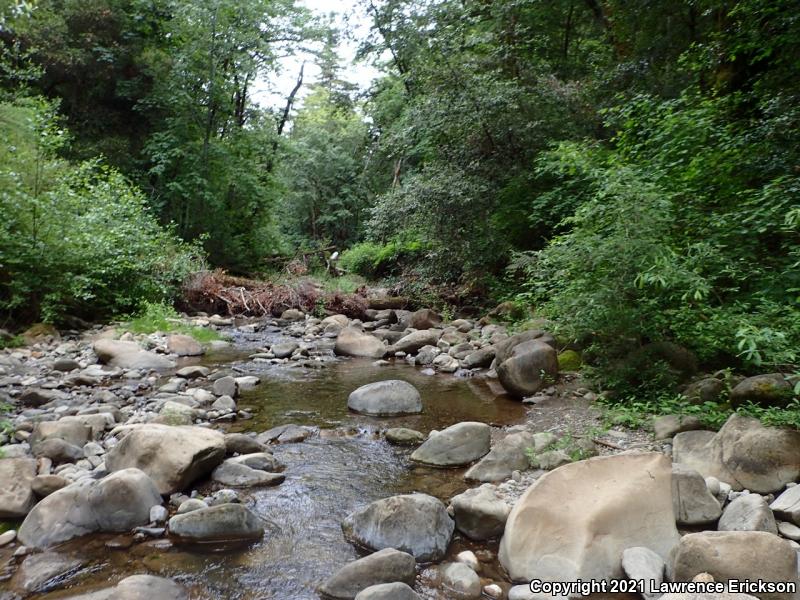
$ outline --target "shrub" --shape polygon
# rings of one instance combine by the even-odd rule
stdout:
[[[346,271],[353,272],[363,276],[373,278],[399,274],[403,267],[420,258],[426,249],[421,242],[413,240],[396,240],[383,244],[368,242],[360,243],[343,252],[340,261],[342,268]]]

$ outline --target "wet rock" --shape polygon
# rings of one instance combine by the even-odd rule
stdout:
[[[690,466],[706,477],[712,476],[732,486],[734,490],[746,489],[760,493],[771,493],[782,489],[786,484],[800,479],[800,431],[786,428],[765,427],[756,419],[733,414],[716,434],[705,432],[686,432],[674,436],[673,455],[675,461]]]
[[[734,408],[749,402],[763,406],[785,407],[793,398],[793,387],[781,373],[774,373],[746,378],[732,389],[729,401]]]
[[[796,525],[800,525],[800,485],[796,485],[788,488],[775,499],[770,506],[772,511],[781,518],[789,520]]]
[[[425,441],[425,436],[421,432],[406,428],[390,428],[385,433],[385,437],[388,443],[399,445],[418,445]]]
[[[198,427],[175,427],[164,425],[149,424],[135,427],[115,446],[107,453],[105,461],[107,467],[111,472],[133,467],[140,469],[150,476],[157,486],[160,493],[165,495],[183,490],[196,480],[208,474],[225,459],[226,449],[223,433]]]
[[[213,402],[211,406],[213,410],[221,411],[223,413],[234,412],[238,406],[235,401],[230,395],[222,395]]]
[[[211,477],[212,480],[227,486],[236,487],[256,487],[277,485],[283,482],[285,478],[284,474],[269,472],[252,468],[245,464],[238,462],[232,462],[236,459],[229,459],[224,462],[213,471]]]
[[[204,351],[200,343],[190,336],[181,334],[170,334],[167,339],[167,348],[170,353],[175,354],[181,357],[192,356],[198,356],[203,355]]]
[[[356,595],[355,600],[421,600],[419,596],[406,583],[396,582],[376,585],[366,588]]]
[[[461,366],[466,369],[483,368],[489,368],[495,357],[495,348],[491,346],[487,346],[466,355],[461,361]]]
[[[396,416],[408,414],[416,414],[422,412],[422,402],[419,392],[413,385],[401,380],[389,380],[376,382],[359,387],[348,396],[348,408],[356,412],[372,416]]]
[[[271,347],[271,351],[276,358],[281,359],[290,357],[300,346],[295,342],[283,342],[281,343],[276,343]]]
[[[225,460],[227,463],[236,464],[243,464],[253,469],[270,472],[280,472],[286,467],[276,459],[271,453],[264,452],[247,454]]]
[[[385,548],[363,558],[359,559],[344,566],[319,587],[319,592],[325,596],[339,600],[350,600],[356,597],[362,589],[380,584],[400,582],[413,586],[416,574],[416,561],[412,555],[390,548]]]
[[[209,368],[197,365],[193,366],[188,366],[180,369],[176,372],[176,376],[188,379],[206,378],[211,372]]]
[[[278,444],[287,443],[294,443],[301,442],[313,435],[314,431],[311,427],[300,426],[291,424],[276,427],[260,434],[256,437],[257,441],[263,444],[278,443]]]
[[[337,355],[376,358],[381,358],[387,353],[387,347],[381,340],[374,336],[364,332],[362,328],[354,326],[350,326],[341,330],[337,337],[334,350]]]
[[[264,532],[262,520],[246,507],[240,504],[221,504],[216,506],[196,510],[172,517],[169,521],[169,528],[170,534],[183,540],[203,542],[216,541],[234,541],[260,539]]]
[[[1,534],[0,535],[0,547],[6,546],[16,540],[16,536],[17,534],[16,530],[8,530]]]
[[[465,564],[456,562],[443,565],[439,567],[439,575],[442,587],[457,598],[480,598],[482,589],[478,575],[470,568]]]
[[[454,528],[454,524],[441,501],[425,494],[408,494],[395,496],[376,501],[350,514],[345,520],[342,525],[345,536],[351,541],[361,546],[376,550],[387,548],[394,548],[412,554],[419,563],[440,560],[444,555],[450,542]]]
[[[410,354],[414,354],[423,347],[428,345],[435,346],[442,334],[441,330],[435,329],[430,329],[426,330],[421,330],[412,332],[407,335],[402,337],[388,349],[390,353],[404,352]]]
[[[37,465],[36,460],[29,458],[1,458],[0,463],[0,519],[15,519],[25,517],[33,507],[36,501],[32,488],[32,485],[37,473]]]
[[[212,388],[213,392],[216,396],[227,396],[231,398],[237,397],[238,393],[238,385],[234,377],[230,376],[224,376],[214,381]]]
[[[475,540],[484,540],[499,537],[504,531],[506,522],[511,511],[511,506],[498,494],[496,486],[489,484],[485,484],[477,488],[468,490],[452,498],[451,502],[454,512],[456,528],[468,537]]]
[[[225,442],[226,452],[228,455],[237,454],[246,454],[263,452],[266,450],[266,446],[257,441],[254,436],[241,433],[233,433],[231,434],[225,434]]]
[[[655,438],[657,440],[663,440],[671,438],[679,433],[696,430],[702,430],[704,426],[700,419],[694,416],[674,415],[659,416],[654,418],[653,422]]]
[[[764,531],[777,535],[778,531],[775,519],[765,499],[757,494],[749,494],[734,499],[725,509],[720,518],[717,529],[721,531]]]
[[[663,558],[648,548],[642,547],[632,547],[624,550],[622,556],[622,568],[626,577],[631,580],[641,580],[645,581],[645,598],[653,598],[658,596],[658,594],[649,594],[650,588],[657,588],[663,582],[665,573],[666,565]]]
[[[149,575],[134,575],[121,580],[116,586],[99,591],[70,597],[66,600],[188,600],[188,595],[182,586],[168,579]]]
[[[177,514],[185,514],[197,510],[208,508],[208,504],[203,501],[199,499],[194,498],[190,498],[179,505],[177,512]]]
[[[458,370],[460,366],[459,361],[455,358],[447,354],[441,354],[433,360],[432,366],[437,370],[444,373],[452,373]]]
[[[23,521],[18,533],[20,541],[28,547],[37,548],[47,548],[62,542],[97,531],[113,532],[130,530],[137,526],[146,525],[149,521],[149,511],[152,506],[161,502],[161,497],[153,482],[142,472],[136,469],[126,469],[98,481],[86,479],[74,483],[51,494],[39,502]]]
[[[709,490],[704,479],[700,473],[684,465],[676,463],[672,467],[672,490],[673,506],[676,522],[685,525],[695,525],[712,523],[720,517],[721,507],[719,503]]]
[[[710,573],[716,581],[726,582],[732,579],[741,580],[747,579],[768,582],[797,582],[797,555],[790,543],[770,533],[747,531],[709,531],[684,535],[675,550],[673,560],[672,581],[691,581],[697,574]],[[757,594],[761,598],[767,600],[776,600],[793,597],[792,595],[770,594]]]
[[[31,490],[40,498],[44,498],[70,484],[68,480],[58,475],[49,474],[47,475],[39,475],[34,478],[31,483]]]
[[[13,586],[31,593],[47,591],[61,586],[69,575],[80,569],[83,563],[80,559],[53,552],[45,552],[28,556],[24,559],[12,581]]]
[[[175,366],[174,362],[163,356],[145,350],[135,342],[105,339],[99,339],[94,344],[94,351],[101,363],[126,369],[138,369],[142,370],[161,369],[167,369]]]
[[[181,403],[168,400],[162,406],[159,411],[159,416],[152,422],[168,425],[179,426],[177,425],[190,426],[194,421],[196,411],[191,407]]]
[[[508,393],[519,398],[533,395],[545,385],[545,376],[554,379],[558,374],[558,366],[556,350],[548,344],[537,340],[533,340],[515,345],[506,360],[498,363],[497,370],[498,379]]]
[[[451,426],[439,432],[432,433],[428,439],[410,455],[412,460],[429,465],[446,467],[463,465],[468,464],[489,453],[491,440],[491,427],[483,423],[473,422],[462,422]]]
[[[299,321],[305,319],[305,313],[297,309],[293,308],[289,308],[281,313],[280,318],[284,320],[293,321]]]
[[[625,549],[634,546],[648,547],[666,561],[679,538],[672,511],[671,488],[672,471],[669,459],[660,453],[643,453],[598,457],[573,463],[547,473],[537,480],[516,503],[509,516],[500,547],[499,558],[513,581],[529,581],[534,578],[557,581],[617,578],[622,576],[620,557]]]

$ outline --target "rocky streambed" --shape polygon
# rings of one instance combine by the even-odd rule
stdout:
[[[0,516],[7,531],[0,534],[0,598],[357,598],[534,598],[524,583],[534,578],[557,581],[627,577],[683,581],[755,576],[776,581],[796,581],[800,512],[795,483],[800,477],[800,443],[797,432],[765,428],[749,419],[734,416],[719,433],[699,431],[700,424],[675,418],[660,421],[657,442],[643,432],[599,431],[593,395],[574,374],[558,372],[554,338],[539,330],[510,335],[500,326],[465,320],[444,324],[433,311],[371,310],[361,322],[338,315],[321,320],[289,310],[279,320],[235,321],[215,316],[193,318],[193,325],[219,329],[231,341],[203,346],[184,336],[123,334],[113,328],[61,334],[0,355],[0,391],[11,405],[11,428],[0,437]],[[761,598],[792,597],[776,591]]]

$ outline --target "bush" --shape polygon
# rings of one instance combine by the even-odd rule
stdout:
[[[345,271],[356,273],[363,276],[375,278],[399,274],[404,267],[419,259],[426,249],[422,242],[407,240],[397,240],[384,244],[369,242],[359,243],[342,253],[340,264]]]
[[[141,311],[124,324],[123,329],[130,332],[147,334],[156,332],[169,333],[182,333],[191,336],[200,342],[208,342],[222,339],[221,335],[214,329],[203,327],[194,327],[185,323],[174,308],[166,304],[144,301]]]
[[[0,136],[10,141],[0,149],[0,211],[4,215],[0,227],[0,309],[16,320],[56,322],[68,315],[95,319],[138,308],[142,300],[157,302],[168,300],[176,293],[185,277],[203,265],[201,254],[197,247],[183,243],[168,229],[163,228],[149,211],[143,194],[118,172],[95,160],[75,165],[58,158],[57,151],[67,143],[67,136],[55,117],[53,106],[40,99],[23,99],[10,103],[0,103]]]

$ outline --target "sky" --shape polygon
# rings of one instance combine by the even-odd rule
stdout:
[[[368,88],[373,79],[379,75],[379,70],[363,62],[354,63],[359,41],[369,34],[370,20],[363,7],[357,0],[299,0],[298,4],[309,8],[315,15],[324,16],[335,12],[335,23],[342,29],[347,29],[350,35],[344,35],[337,49],[342,62],[341,78],[358,85],[360,89]],[[301,65],[305,60],[304,84],[298,95],[298,100],[305,96],[311,83],[318,77],[319,71],[314,63],[314,57],[307,53],[282,59],[280,63],[280,71],[277,76],[273,72],[267,80],[258,81],[253,92],[254,101],[264,107],[284,107],[288,96],[296,83]]]

